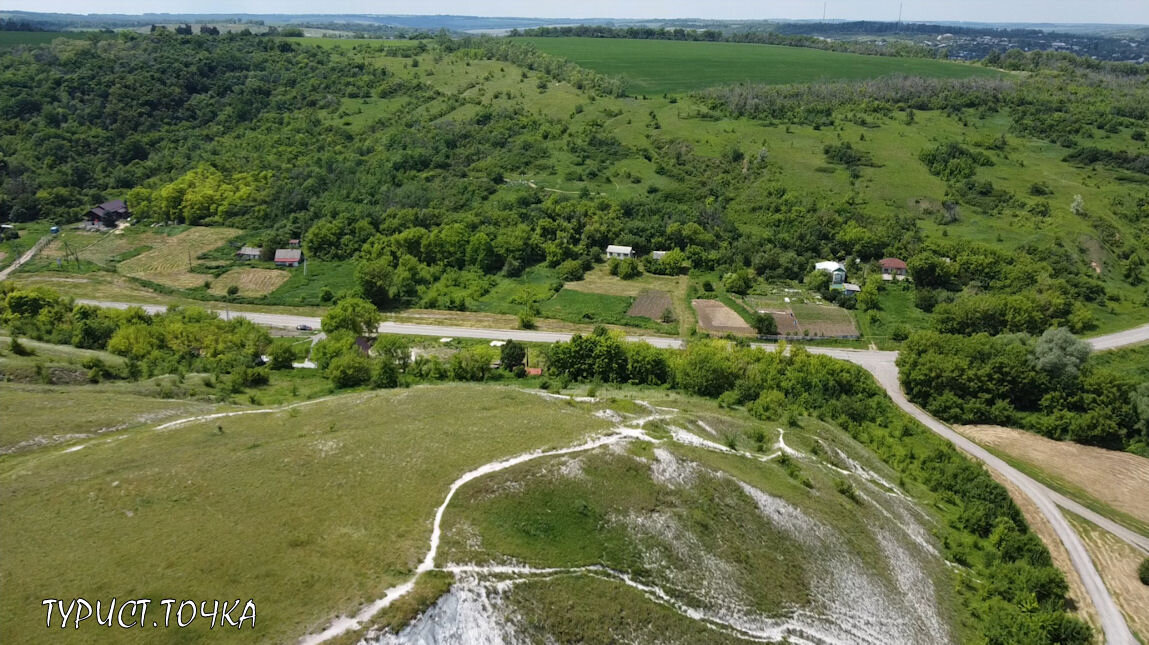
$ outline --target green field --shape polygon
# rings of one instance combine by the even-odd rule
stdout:
[[[965,64],[922,59],[869,56],[781,46],[734,43],[688,42],[652,40],[571,38],[525,38],[544,52],[571,60],[580,65],[608,75],[622,76],[629,80],[631,93],[681,93],[713,86],[742,83],[781,84],[821,81],[866,79],[895,75],[953,78],[1001,75],[997,71]]]

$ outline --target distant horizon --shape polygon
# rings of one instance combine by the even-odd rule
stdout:
[[[1096,0],[1086,5],[1076,0],[971,0],[961,3],[933,0],[779,0],[754,4],[733,0],[640,0],[622,3],[612,0],[586,0],[576,9],[569,4],[543,0],[488,0],[478,12],[475,3],[462,0],[430,0],[420,3],[421,12],[411,12],[405,7],[363,0],[330,0],[326,11],[315,13],[315,4],[307,0],[241,0],[233,2],[185,0],[17,0],[0,11],[136,16],[173,14],[224,15],[335,15],[433,17],[437,16],[580,21],[588,20],[611,21],[715,20],[794,21],[822,20],[824,10],[826,21],[897,21],[922,23],[1045,24],[1149,26],[1149,2],[1138,0]]]
[[[329,12],[288,12],[280,11],[258,12],[194,11],[158,11],[136,12],[109,11],[87,12],[65,11],[41,11],[3,8],[0,13],[15,12],[31,14],[52,15],[146,17],[151,16],[243,16],[255,18],[270,16],[325,17],[329,16],[429,18],[445,17],[518,20],[567,21],[574,23],[581,21],[659,22],[667,21],[728,22],[744,21],[763,22],[899,22],[895,19],[871,18],[793,18],[771,17],[764,18],[736,17],[718,18],[695,16],[669,17],[665,16],[624,17],[608,16],[554,17],[522,15],[492,15],[473,13],[411,13]],[[1116,26],[1149,27],[1149,22],[1049,21],[962,20],[954,19],[913,19],[903,18],[901,22],[909,24],[1027,25]]]

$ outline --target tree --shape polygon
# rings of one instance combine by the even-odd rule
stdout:
[[[746,294],[750,289],[753,283],[754,276],[750,269],[741,269],[737,271],[725,274],[723,278],[723,286],[726,291],[742,295]]]
[[[1145,558],[1140,564],[1138,568],[1138,576],[1141,583],[1145,585],[1149,586],[1149,558]]]
[[[327,369],[326,374],[336,387],[341,388],[356,387],[367,383],[371,378],[371,365],[369,360],[359,352],[354,349],[343,353],[333,359]]]
[[[400,336],[385,334],[381,334],[377,339],[373,347],[373,352],[380,358],[395,365],[400,371],[405,371],[410,363],[411,348],[407,340]]]
[[[291,346],[284,343],[277,343],[272,346],[269,357],[270,358],[269,365],[273,370],[281,370],[292,369],[293,363],[295,359],[295,355]]]
[[[558,265],[557,271],[560,279],[566,282],[570,282],[582,280],[584,276],[584,271],[581,263],[577,260],[572,259],[565,261]]]
[[[879,298],[879,291],[881,284],[881,278],[877,276],[872,276],[867,281],[865,285],[857,296],[857,305],[860,310],[865,311],[871,311],[880,309]]]
[[[1050,328],[1044,332],[1033,349],[1037,367],[1047,373],[1056,380],[1072,380],[1077,378],[1091,351],[1090,344],[1077,338],[1065,328]]]
[[[383,308],[390,304],[392,295],[392,286],[394,271],[386,258],[380,258],[369,262],[361,262],[356,266],[355,275],[356,281],[365,298],[377,307]]]
[[[371,303],[365,300],[357,298],[345,298],[335,305],[322,319],[321,324],[324,331],[328,333],[341,330],[345,330],[357,335],[374,335],[382,318],[377,308]]]
[[[501,348],[500,359],[501,368],[505,370],[512,370],[516,367],[523,365],[526,358],[526,349],[522,344],[509,339]]]
[[[807,288],[816,292],[828,291],[831,281],[831,276],[829,272],[816,269],[805,276],[804,281]]]
[[[627,280],[639,277],[643,273],[638,261],[632,258],[627,258],[619,261],[617,269],[617,274],[620,279]]]
[[[773,316],[769,314],[757,313],[754,317],[754,327],[759,336],[772,336],[778,334],[777,322]]]

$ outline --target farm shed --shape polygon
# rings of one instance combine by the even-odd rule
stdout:
[[[661,260],[667,253],[667,251],[652,251],[651,256],[653,260]]]
[[[608,258],[615,259],[626,259],[635,257],[633,247],[629,246],[613,245],[608,245],[606,248],[606,254]]]
[[[277,249],[274,257],[274,261],[277,266],[292,267],[298,266],[302,261],[302,252],[298,249]]]
[[[236,254],[236,258],[239,260],[255,260],[259,259],[261,251],[258,247],[244,246]]]
[[[883,280],[888,281],[895,280],[903,280],[907,278],[907,265],[903,260],[896,258],[883,258],[879,263]]]

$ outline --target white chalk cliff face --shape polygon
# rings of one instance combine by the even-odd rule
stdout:
[[[398,633],[369,633],[363,642],[387,644],[485,644],[551,641],[543,608],[531,599],[542,589],[566,594],[563,584],[582,577],[627,588],[638,603],[648,603],[673,620],[658,623],[658,632],[620,625],[616,637],[633,642],[698,642],[699,630],[722,642],[754,642],[904,644],[955,642],[946,607],[951,579],[929,529],[932,517],[881,475],[838,448],[826,446],[815,455],[789,447],[780,429],[771,448],[750,454],[706,439],[713,431],[674,412],[651,408],[649,415],[619,420],[614,433],[598,440],[481,469],[486,481],[481,494],[453,487],[454,500],[444,504],[435,526],[434,549],[425,565],[456,575],[450,591]],[[523,553],[500,552],[497,536],[486,535],[480,525],[451,517],[479,513],[490,503],[526,504],[525,493],[545,487],[640,487],[662,503],[657,505],[620,503],[600,509],[602,531],[625,537],[629,561],[616,561],[609,555],[594,563],[541,563]],[[785,454],[808,472],[851,483],[857,500],[844,507],[839,493],[813,484],[798,495],[764,490],[760,480],[748,481],[733,474],[747,467],[782,472],[772,461]],[[643,473],[643,478],[621,482],[600,480],[605,467]],[[589,601],[571,595],[561,597],[565,606]],[[760,557],[772,550],[785,554],[785,559]],[[716,467],[732,459],[743,462],[736,468]],[[627,607],[613,607],[608,622]],[[711,514],[719,508],[733,523]],[[789,578],[774,591],[770,581]],[[658,432],[647,427],[658,420]]]

